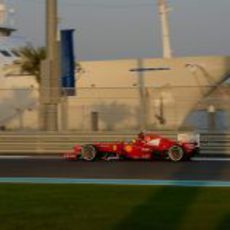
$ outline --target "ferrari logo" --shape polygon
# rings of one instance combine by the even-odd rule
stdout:
[[[117,146],[115,145],[113,145],[113,151],[117,151]]]
[[[130,145],[126,145],[128,146],[124,146],[126,147],[124,148],[126,152],[131,152],[132,150],[132,146]]]

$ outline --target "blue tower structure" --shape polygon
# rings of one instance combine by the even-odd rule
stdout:
[[[74,29],[67,29],[65,30],[61,30],[61,78],[62,90],[65,95],[70,96],[74,96],[75,94],[75,65],[74,46],[73,37],[74,33]]]

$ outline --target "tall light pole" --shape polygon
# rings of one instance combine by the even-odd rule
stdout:
[[[46,79],[44,80],[45,84],[42,85],[45,89],[47,97],[44,106],[44,114],[45,118],[44,120],[45,130],[50,131],[58,131],[58,105],[60,97],[60,69],[59,71],[60,66],[59,61],[60,59],[59,54],[58,31],[57,27],[58,27],[57,4],[57,0],[46,0],[46,40],[47,58],[45,62],[46,72]]]
[[[163,58],[170,58],[172,57],[172,53],[170,41],[169,24],[168,19],[168,15],[169,9],[167,6],[166,0],[158,0],[158,8],[160,16],[162,32],[162,36],[163,50]]]
[[[143,62],[142,59],[138,59],[137,63],[138,69],[138,83],[139,87],[140,105],[140,109],[139,113],[140,117],[140,130],[142,130],[142,131],[146,129],[147,117],[146,97],[145,86],[145,82],[144,71],[142,71],[143,66]]]

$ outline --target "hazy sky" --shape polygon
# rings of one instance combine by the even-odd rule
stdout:
[[[72,28],[76,29],[75,38],[76,58],[80,60],[107,59],[111,59],[137,57],[162,57],[160,25],[157,9],[156,0],[59,0],[60,28]],[[174,56],[213,55],[230,55],[230,0],[167,0],[172,9],[170,13],[170,23],[172,47]],[[34,45],[44,45],[45,31],[45,0],[8,0],[9,5],[13,7],[16,11],[14,16],[15,22],[15,27],[18,29],[17,36],[26,36]]]

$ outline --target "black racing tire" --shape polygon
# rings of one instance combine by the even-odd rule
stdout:
[[[168,152],[168,156],[171,161],[175,162],[182,161],[184,157],[184,151],[182,147],[175,145],[173,145],[173,146],[169,148]]]
[[[82,148],[81,156],[83,160],[88,161],[94,161],[96,159],[97,155],[97,151],[95,147],[93,145],[87,144],[88,145],[84,145]]]

